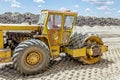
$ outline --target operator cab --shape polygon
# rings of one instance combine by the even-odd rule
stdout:
[[[75,24],[77,13],[68,11],[62,11],[46,10],[42,10],[40,17],[39,22],[40,25],[44,25],[44,30],[43,28],[42,34],[47,34],[50,42],[50,45],[54,46],[63,44],[67,44],[69,40],[70,36],[72,32],[72,30]]]

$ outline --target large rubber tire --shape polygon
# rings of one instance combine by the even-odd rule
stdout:
[[[84,40],[90,36],[88,34],[84,34],[84,35],[80,33],[78,34],[79,33],[74,33],[70,39],[70,41],[68,47],[72,49],[79,49],[83,47],[86,47],[87,46],[84,41],[86,41]],[[79,59],[77,60],[83,63],[84,64],[93,64],[99,61],[101,57],[101,56],[96,57],[92,57],[92,56],[89,58],[86,56],[82,56],[76,59]],[[87,55],[87,53],[85,54]],[[96,36],[96,35],[95,34],[95,36]],[[98,43],[98,45],[99,45],[99,44]]]
[[[47,45],[41,41],[36,39],[30,39],[32,40],[27,40],[23,42],[20,43],[15,49],[13,53],[13,55],[12,59],[14,68],[22,74],[35,74],[40,72],[46,69],[50,61],[50,53],[49,49]],[[32,55],[34,56],[36,55],[33,55],[34,53],[40,56],[38,57],[39,56],[34,57],[36,61],[37,58],[36,64],[28,64],[28,61],[26,60],[30,60],[28,58],[28,56]],[[29,57],[31,60],[32,58]],[[31,54],[32,52],[33,54]],[[33,52],[34,51],[36,52]],[[32,60],[31,61],[32,63]]]

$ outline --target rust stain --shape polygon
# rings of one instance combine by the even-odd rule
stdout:
[[[61,30],[48,30],[48,34],[49,40],[51,45],[59,45],[61,42],[60,36],[61,32]]]
[[[62,43],[65,44],[69,41],[70,33],[71,32],[65,31],[63,34],[63,38],[61,39],[63,39]]]

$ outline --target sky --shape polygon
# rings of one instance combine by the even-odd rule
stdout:
[[[85,16],[90,16],[103,17],[107,17],[120,18],[120,0],[0,0],[0,14],[2,14],[6,12],[18,12],[22,13],[31,12],[35,14],[39,14],[41,12],[39,11],[43,9],[56,10],[70,10],[76,12],[78,12],[78,15]]]

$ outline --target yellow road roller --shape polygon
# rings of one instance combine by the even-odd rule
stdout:
[[[16,70],[22,74],[35,74],[46,69],[47,68],[50,61],[55,59],[55,58],[59,57],[61,52],[63,52],[72,57],[85,64],[93,64],[99,61],[103,53],[107,51],[108,49],[109,48],[105,45],[104,45],[102,40],[98,36],[92,35],[90,36],[86,34],[76,33],[72,34],[74,27],[74,26],[76,22],[77,14],[76,12],[72,12],[68,10],[66,11],[46,10],[41,10],[41,12],[38,23],[37,25],[29,24],[0,24],[0,62],[2,63],[9,62],[13,62],[13,66]]]

